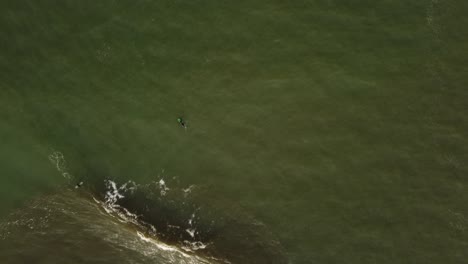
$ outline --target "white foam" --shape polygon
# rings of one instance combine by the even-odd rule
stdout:
[[[120,206],[117,204],[118,200],[125,197],[124,193],[136,187],[135,183],[130,181],[124,184],[119,187],[118,184],[111,180],[106,180],[106,184],[107,190],[104,198],[104,202],[101,202],[93,197],[94,201],[100,205],[110,215],[116,218],[119,222],[126,223],[130,223],[141,226],[137,215],[132,213],[125,208]],[[183,246],[179,247],[170,246],[157,240],[147,236],[143,233],[137,230],[137,234],[140,239],[145,242],[150,243],[155,246],[160,250],[176,253],[174,256],[167,256],[175,262],[170,263],[211,263],[204,259],[184,253],[184,252],[194,252],[197,250],[206,248],[208,246],[199,241],[191,242],[187,240],[183,241]],[[195,213],[193,213],[187,223],[192,227],[185,230],[193,239],[197,233],[196,229],[193,226],[195,218]],[[163,196],[168,189],[164,180],[160,179],[158,183],[161,190]],[[146,233],[157,236],[156,228],[148,223]],[[177,258],[177,254],[180,256],[188,259],[181,262]],[[172,228],[181,228],[178,226],[169,226]],[[150,249],[147,254],[153,254],[152,251]],[[132,187],[128,187],[131,183]]]
[[[158,183],[159,184],[160,192],[161,196],[165,196],[167,192],[168,191],[170,190],[166,185],[165,181],[162,179],[160,179]]]
[[[151,243],[156,246],[160,249],[165,251],[176,252],[180,253],[181,254],[185,257],[190,257],[189,255],[181,251],[174,247],[168,245],[161,242],[157,241],[145,236],[145,235],[138,231],[137,230],[137,234],[140,238],[141,239],[146,242]]]
[[[187,229],[185,230],[193,239],[195,237],[195,233],[196,229]]]
[[[63,177],[67,179],[71,179],[72,175],[71,174],[67,172],[66,161],[64,157],[63,153],[62,153],[58,151],[54,151],[53,153],[48,156],[50,162],[55,166],[57,170]]]
[[[191,193],[191,192],[195,187],[195,185],[191,185],[187,188],[186,189],[182,189],[184,193],[184,197],[188,197],[186,196]]]
[[[200,241],[191,242],[186,240],[185,239],[184,244],[187,246],[182,247],[184,250],[192,252],[196,251],[200,249],[203,249],[207,247],[208,246]]]
[[[188,220],[189,225],[192,226],[194,218],[195,218],[195,214],[194,213],[190,216],[192,217]]]
[[[123,189],[118,188],[116,183],[110,180],[107,180],[106,183],[108,190],[106,193],[105,198],[104,198],[107,205],[111,207],[115,207],[118,200],[124,198],[125,196],[118,191]]]

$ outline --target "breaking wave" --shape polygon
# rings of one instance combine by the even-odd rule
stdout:
[[[282,246],[266,226],[240,208],[220,199],[210,197],[209,189],[194,185],[180,187],[178,184],[162,177],[158,177],[147,183],[140,183],[130,180],[122,181],[94,176],[90,179],[80,178],[79,184],[74,185],[78,180],[68,172],[64,156],[61,152],[54,152],[48,157],[60,174],[69,179],[70,186],[59,190],[54,194],[38,197],[23,208],[13,213],[0,223],[0,253],[8,263],[23,262],[22,256],[31,256],[35,263],[51,263],[49,258],[66,263],[77,259],[91,263],[98,262],[103,259],[120,263],[229,263],[284,264],[288,262]],[[52,250],[51,254],[42,254]],[[15,255],[10,252],[20,252]],[[11,250],[16,248],[22,251]]]

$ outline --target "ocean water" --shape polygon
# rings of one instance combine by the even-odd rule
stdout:
[[[301,263],[468,263],[468,87],[468,2],[459,0],[373,1],[362,0],[256,1],[155,0],[45,1],[1,0],[0,9],[0,263],[231,263],[236,264]],[[177,124],[177,117],[185,118],[187,129]]]

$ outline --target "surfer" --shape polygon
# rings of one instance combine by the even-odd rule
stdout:
[[[182,117],[179,117],[177,120],[180,125],[185,128],[187,128],[187,126],[185,122]]]

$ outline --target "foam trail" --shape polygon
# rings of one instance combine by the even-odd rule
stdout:
[[[69,173],[68,173],[66,165],[66,161],[64,157],[63,153],[62,153],[58,151],[54,151],[53,153],[48,156],[49,161],[55,166],[57,171],[65,178],[67,179],[71,179],[72,177],[73,176]]]

